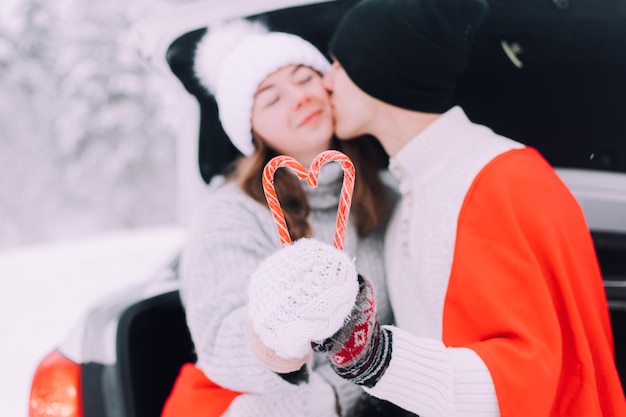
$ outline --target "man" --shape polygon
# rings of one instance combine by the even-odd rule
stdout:
[[[579,205],[548,163],[534,150],[469,121],[461,108],[451,106],[456,80],[465,68],[473,35],[489,10],[483,0],[363,0],[344,16],[329,46],[335,62],[326,80],[336,112],[336,134],[344,140],[364,133],[375,135],[390,156],[390,169],[400,182],[401,199],[387,231],[385,259],[389,292],[397,326],[379,327],[374,312],[372,289],[365,277],[358,277],[359,288],[353,308],[340,329],[324,338],[308,337],[317,351],[326,351],[339,375],[365,387],[366,391],[423,417],[458,415],[487,416],[626,416],[626,403],[614,361],[611,329],[602,280],[589,231]],[[320,279],[337,271],[349,271],[350,260],[327,244],[303,239],[273,255],[253,276],[254,285],[274,285],[271,281],[305,260],[304,252],[316,253]],[[250,318],[262,341],[273,349],[295,335]],[[319,312],[303,311],[298,320],[315,322],[323,313],[335,314],[342,303],[319,298]],[[251,290],[251,305],[274,302],[266,297],[261,301]]]

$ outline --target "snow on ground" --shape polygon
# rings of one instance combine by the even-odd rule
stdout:
[[[65,337],[82,313],[89,306],[105,295],[130,283],[146,279],[178,251],[184,235],[181,228],[165,227],[131,231],[116,232],[94,238],[32,247],[0,251],[0,333],[2,340],[0,347],[0,402],[3,416],[20,417],[27,415],[30,380],[39,361]]]

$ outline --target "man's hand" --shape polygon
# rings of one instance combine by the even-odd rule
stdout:
[[[330,360],[333,368],[338,375],[357,384],[373,387],[385,371],[391,358],[391,333],[386,330],[381,329],[376,315],[375,296],[373,288],[368,280],[359,275],[359,292],[353,309],[346,323],[333,336],[322,341],[312,343],[314,350],[326,353]]]

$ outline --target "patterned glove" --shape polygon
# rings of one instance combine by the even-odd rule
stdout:
[[[262,343],[279,357],[288,359],[304,357],[313,348],[328,355],[334,370],[341,376],[358,384],[372,387],[384,372],[391,358],[391,333],[380,328],[376,314],[374,293],[370,282],[357,274],[355,264],[345,253],[329,245],[313,239],[301,239],[293,244],[285,247],[266,259],[253,274],[248,291],[250,320],[254,331]]]
[[[312,347],[317,351],[326,353],[334,370],[338,375],[359,385],[373,387],[385,371],[391,358],[391,349],[392,333],[385,329],[381,329],[376,315],[375,296],[373,288],[369,281],[358,274],[359,292],[351,313],[346,323],[331,337],[320,342],[312,342]]]

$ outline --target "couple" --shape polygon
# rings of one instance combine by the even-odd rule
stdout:
[[[461,109],[452,105],[455,81],[466,65],[472,36],[488,13],[484,0],[364,0],[345,14],[330,42],[331,66],[313,46],[293,35],[264,33],[258,26],[236,21],[210,31],[198,47],[196,71],[200,80],[216,96],[222,125],[231,140],[243,154],[226,184],[211,192],[193,224],[181,263],[181,295],[198,357],[197,364],[184,367],[163,415],[183,415],[185,404],[192,415],[356,415],[364,393],[421,416],[626,415],[626,404],[613,359],[611,330],[602,281],[587,225],[575,199],[537,152],[469,121]],[[319,152],[331,148],[343,151],[355,162],[357,180],[344,254],[331,246],[342,173],[336,163],[324,166],[318,188],[309,190],[283,169],[277,172],[276,185],[294,244],[282,249],[263,195],[260,178],[265,163],[276,154],[291,155],[306,167]],[[375,136],[390,157],[389,169],[399,182],[399,198],[388,226],[391,193],[371,163],[363,134]],[[303,329],[342,310],[346,317],[321,339],[290,331],[289,321]],[[316,286],[315,273],[328,282],[329,271],[354,284],[352,292]],[[316,307],[281,301],[303,287],[303,267],[311,284],[305,291]],[[297,354],[283,354],[286,343],[302,346]],[[217,50],[227,55],[215,64]]]

